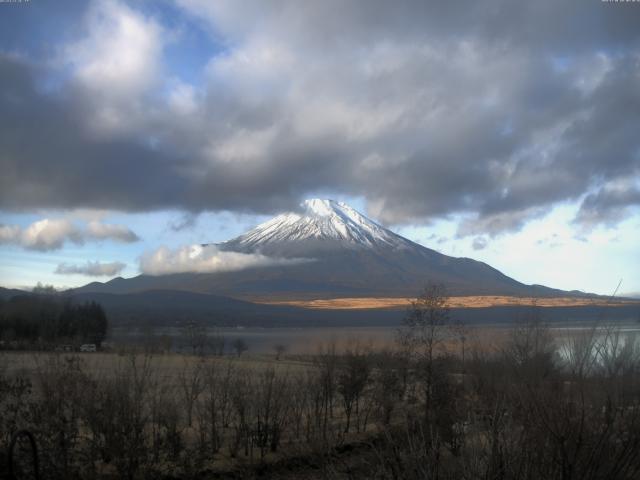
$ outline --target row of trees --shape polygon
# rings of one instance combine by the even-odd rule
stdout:
[[[186,349],[187,353],[200,356],[211,355],[221,357],[228,353],[233,353],[239,357],[249,350],[249,345],[241,336],[230,341],[218,330],[209,328],[204,325],[193,322],[188,322],[182,328],[181,335],[174,336],[165,333],[157,334],[153,328],[148,325],[141,327],[137,333],[137,339],[134,346],[128,350],[141,350],[147,353],[155,354],[160,353],[169,353],[173,351],[182,351]],[[274,347],[279,358],[286,349],[282,344]]]
[[[54,295],[31,294],[15,296],[8,300],[0,303],[0,339],[6,342],[14,341],[32,343],[40,341],[48,343],[66,341],[88,342],[100,345],[107,335],[108,321],[102,306],[94,302],[79,304],[73,303],[70,299]]]

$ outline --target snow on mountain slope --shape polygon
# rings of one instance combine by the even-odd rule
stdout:
[[[221,246],[231,249],[259,251],[276,244],[280,245],[298,242],[308,242],[328,241],[355,248],[370,248],[374,247],[393,248],[407,248],[411,243],[376,223],[344,203],[332,200],[316,199],[305,200],[301,205],[302,211],[298,213],[287,213],[279,215],[235,239],[225,242]]]

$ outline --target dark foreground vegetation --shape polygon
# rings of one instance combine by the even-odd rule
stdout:
[[[49,349],[57,344],[64,343],[76,344],[89,343],[100,345],[106,337],[108,326],[107,317],[102,307],[94,301],[79,303],[75,302],[68,298],[59,295],[54,291],[42,287],[34,293],[17,295],[5,300],[0,297],[0,348],[11,348]]]
[[[309,478],[434,479],[632,479],[640,476],[640,352],[634,339],[607,328],[594,328],[572,336],[559,346],[534,314],[497,346],[476,343],[464,326],[450,324],[445,296],[434,286],[416,301],[408,315],[394,351],[374,352],[357,344],[339,354],[331,345],[305,358],[288,356],[280,350],[274,358],[250,361],[245,357],[103,355],[99,366],[95,356],[43,355],[36,358],[33,369],[6,368],[0,375],[0,452],[6,452],[14,432],[25,428],[36,436],[42,478]],[[19,475],[28,475],[33,467],[26,444],[19,441],[14,455]]]

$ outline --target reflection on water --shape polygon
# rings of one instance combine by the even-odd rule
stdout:
[[[640,326],[636,325],[596,326],[589,328],[554,329],[557,350],[561,360],[569,365],[586,361],[585,357],[589,359],[593,366],[604,367],[608,369],[621,367],[626,361],[640,357],[640,345],[639,341]]]

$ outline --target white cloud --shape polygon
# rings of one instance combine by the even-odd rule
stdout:
[[[13,225],[0,225],[0,244],[11,243],[15,241],[19,238],[20,234],[20,227]]]
[[[107,224],[96,221],[92,221],[87,224],[86,235],[87,237],[99,240],[106,239],[110,239],[126,243],[130,243],[139,240],[139,237],[131,230],[125,226],[112,224]]]
[[[224,162],[255,160],[263,158],[263,154],[272,143],[277,133],[273,127],[262,131],[249,131],[242,129],[235,132],[228,138],[223,139],[219,144],[212,146],[211,152],[214,157]]]
[[[66,48],[64,52],[66,62],[72,66],[76,80],[85,90],[92,106],[93,125],[97,130],[110,132],[123,130],[145,113],[139,103],[145,93],[156,83],[161,71],[161,57],[166,33],[156,21],[115,0],[99,0],[94,2],[85,19],[86,36]]]
[[[308,259],[288,259],[269,257],[264,255],[222,251],[213,245],[204,246],[198,245],[189,245],[173,250],[163,246],[154,251],[145,253],[140,260],[140,269],[142,273],[153,275],[161,275],[190,272],[199,273],[210,273],[242,270],[251,268],[294,264],[309,261]]]
[[[91,221],[84,227],[73,222],[69,218],[51,219],[46,218],[35,222],[24,228],[14,225],[0,225],[0,244],[17,244],[28,250],[47,251],[56,250],[63,247],[65,243],[70,242],[80,245],[88,241],[112,240],[124,243],[131,243],[140,239],[132,230],[124,226],[111,224],[105,224],[98,221]]]
[[[172,89],[169,94],[168,103],[171,110],[179,115],[183,115],[184,116],[193,114],[197,111],[198,105],[197,103],[196,92],[193,86],[182,82],[178,82]]]
[[[19,238],[19,242],[24,248],[44,251],[60,249],[67,240],[77,244],[83,243],[83,239],[81,234],[77,227],[68,219],[43,219],[33,223],[23,230]]]
[[[87,263],[83,265],[60,263],[57,267],[54,273],[59,274],[68,275],[77,274],[89,276],[114,276],[120,273],[126,266],[126,264],[119,262],[114,262],[104,263],[87,261]]]

